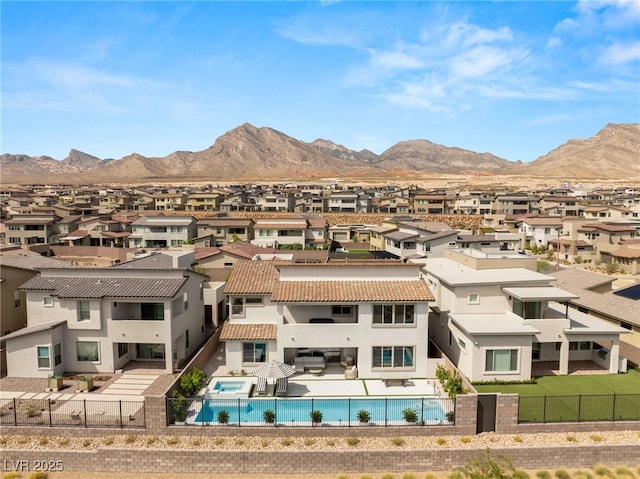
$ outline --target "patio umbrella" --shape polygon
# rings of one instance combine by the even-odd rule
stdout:
[[[258,377],[264,377],[268,379],[272,378],[274,379],[281,378],[285,378],[293,375],[295,371],[293,367],[281,362],[277,360],[273,360],[262,364],[252,369],[253,374]]]

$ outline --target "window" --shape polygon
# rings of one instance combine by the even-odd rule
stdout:
[[[49,346],[37,346],[37,351],[38,369],[50,369],[50,350]]]
[[[204,283],[201,282],[199,285],[199,289],[200,299],[203,300],[204,298]]]
[[[253,296],[251,297],[233,297],[232,300],[232,310],[231,308],[232,315],[241,316],[243,317],[245,313],[245,305],[250,306],[259,306],[263,305],[263,298],[260,296]]]
[[[164,320],[164,303],[141,303],[141,320]]]
[[[249,363],[266,362],[266,343],[243,343],[243,363]]]
[[[576,342],[570,342],[569,345],[569,350],[572,351],[578,350],[578,343]]]
[[[63,363],[62,362],[62,352],[61,343],[56,343],[54,346],[54,366],[58,366]]]
[[[372,368],[414,368],[414,346],[385,346],[383,347],[373,347],[372,354]]]
[[[88,301],[79,301],[78,304],[78,320],[81,321],[90,320],[90,302]]]
[[[136,353],[137,359],[147,359],[156,360],[165,359],[165,348],[164,344],[144,343],[136,343]],[[174,346],[174,355],[176,350]]]
[[[44,308],[45,307],[53,307],[54,304],[53,299],[51,296],[45,296],[43,299]]]
[[[513,372],[518,370],[518,351],[515,349],[508,350],[486,350],[486,358],[485,371],[490,372]]]
[[[99,362],[99,349],[97,341],[76,341],[76,357],[78,362]]]
[[[14,299],[14,306],[15,308],[19,308],[21,305],[21,300],[20,291],[18,290],[14,290],[14,295],[13,293]]]
[[[524,302],[518,299],[514,298],[513,301],[513,313],[525,319],[538,319],[542,317],[541,310],[542,312],[542,303],[538,301],[539,302]]]
[[[464,341],[461,339],[458,340],[459,347],[463,350],[467,349],[466,348],[466,345]]]
[[[478,293],[470,293],[468,297],[468,304],[479,304],[480,302],[480,298]]]
[[[627,322],[621,321],[620,324],[621,327],[628,330],[632,330],[632,326],[631,324]]]
[[[373,314],[373,324],[413,324],[415,321],[415,305],[411,304],[397,304],[395,305],[387,304],[381,305],[374,305]]]
[[[185,330],[185,349],[188,350],[189,348],[190,343],[189,336],[189,329]]]
[[[188,292],[185,292],[183,295],[183,310],[188,310]]]
[[[583,341],[579,343],[579,350],[591,350],[591,342],[589,341]]]
[[[127,343],[118,343],[118,357],[120,358],[128,354],[129,350],[129,344]]]
[[[332,315],[335,316],[352,316],[352,306],[333,305],[332,308]]]

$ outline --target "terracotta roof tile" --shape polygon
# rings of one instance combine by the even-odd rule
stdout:
[[[273,340],[277,339],[277,324],[235,323],[224,322],[219,339],[223,341],[228,340]]]
[[[349,302],[418,301],[433,301],[434,297],[425,282],[421,280],[400,280],[382,281],[361,280],[357,281],[283,281],[276,284],[273,290],[271,298],[272,302]]]
[[[275,261],[262,261],[240,261],[235,264],[230,278],[225,288],[225,294],[270,294],[274,285],[278,278],[278,272],[275,267]]]

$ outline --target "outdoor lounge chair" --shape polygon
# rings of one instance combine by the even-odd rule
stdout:
[[[267,390],[267,378],[265,377],[258,377],[256,386],[255,391],[255,395],[265,395]]]
[[[285,377],[278,379],[276,393],[276,395],[286,395],[287,391],[288,383],[288,379]]]

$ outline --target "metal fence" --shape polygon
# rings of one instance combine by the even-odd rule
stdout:
[[[0,425],[51,427],[81,427],[88,428],[92,427],[135,428],[146,428],[145,411],[145,406],[143,401],[66,400],[56,399],[30,399],[14,398],[0,401]]]
[[[640,421],[640,394],[614,394],[586,395],[541,396],[519,396],[518,423],[580,422],[589,421]]]
[[[455,421],[455,400],[450,398],[408,397],[406,398],[373,398],[318,399],[276,398],[246,399],[197,399],[167,398],[167,416],[169,425],[216,426],[220,425],[281,427],[302,426],[351,426],[444,425],[453,425]]]

